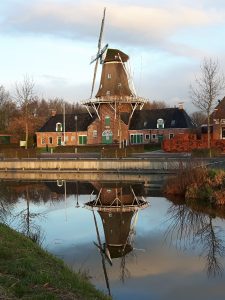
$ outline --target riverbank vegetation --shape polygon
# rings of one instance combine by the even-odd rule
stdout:
[[[186,168],[181,168],[176,176],[168,180],[164,188],[165,195],[169,198],[178,197],[182,198],[189,202],[195,202],[202,205],[209,206],[213,205],[218,207],[225,206],[225,170],[208,169],[205,167],[198,167],[190,166]]]
[[[111,299],[100,292],[96,290],[92,284],[81,274],[76,274],[63,264],[63,262],[43,250],[36,244],[29,239],[0,223],[0,299],[70,299]]]

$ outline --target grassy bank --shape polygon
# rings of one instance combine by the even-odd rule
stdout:
[[[190,166],[190,167],[179,170],[178,174],[174,177],[169,179],[166,184],[164,188],[164,193],[168,198],[175,197],[180,197],[189,202],[194,202],[201,205],[210,206],[225,207],[225,170],[220,170],[208,169],[205,167],[198,167]]]
[[[67,268],[63,262],[43,250],[33,242],[27,238],[4,225],[0,223],[0,299],[56,299],[110,299],[99,291],[98,291],[83,277],[79,274],[76,274]]]

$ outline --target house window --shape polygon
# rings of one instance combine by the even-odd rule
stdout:
[[[105,116],[105,124],[106,126],[110,126],[110,117],[109,116]]]
[[[156,139],[156,134],[152,134],[152,139]]]
[[[51,137],[49,137],[49,144],[53,144],[53,138]]]
[[[46,144],[46,138],[44,137],[41,138],[41,143],[42,145]]]
[[[120,83],[118,83],[118,87],[121,87],[123,85]]]
[[[65,138],[65,142],[68,142],[69,140],[69,136],[66,135]]]
[[[172,139],[174,137],[174,133],[169,133],[169,139]]]
[[[131,134],[130,136],[130,140],[131,144],[139,144],[143,143],[143,134],[139,133],[135,134]]]
[[[62,132],[62,123],[58,123],[60,122],[56,123],[56,131],[58,132]]]
[[[96,138],[97,136],[97,130],[93,130],[93,137]]]
[[[62,138],[63,137],[59,136],[57,138],[57,145],[61,145],[62,143]]]
[[[157,128],[159,129],[163,129],[164,127],[164,120],[162,119],[158,119],[157,122]]]
[[[87,135],[80,135],[79,138],[79,144],[82,145],[87,144]]]
[[[223,127],[221,128],[222,134],[222,139],[225,139],[225,127]]]
[[[110,96],[110,91],[107,91],[106,94],[106,96]]]
[[[145,140],[149,140],[150,139],[150,135],[149,134],[145,134]]]
[[[75,136],[71,136],[71,141],[74,142],[75,140]]]
[[[107,79],[111,79],[111,74],[109,72],[107,75]]]

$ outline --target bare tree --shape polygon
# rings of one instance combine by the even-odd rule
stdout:
[[[10,122],[10,121],[18,112],[16,108],[16,105],[10,97],[9,92],[5,90],[5,89],[1,84],[0,89],[0,131],[5,132],[7,132]]]
[[[25,75],[23,80],[21,83],[17,83],[16,86],[16,98],[20,107],[24,110],[25,126],[25,134],[26,148],[27,150],[28,142],[28,131],[29,111],[29,103],[30,105],[34,97],[34,84],[35,86],[33,79],[27,75]]]
[[[168,107],[164,101],[160,101],[154,100],[152,102],[148,101],[145,103],[143,109],[146,110],[156,109],[160,109]]]
[[[202,63],[200,67],[200,75],[195,80],[195,84],[190,86],[190,94],[192,99],[192,103],[197,107],[204,113],[205,113],[207,117],[208,139],[208,149],[210,149],[210,115],[215,107],[216,101],[225,87],[225,83],[224,76],[220,73],[218,61],[211,58],[207,59],[205,58]]]
[[[197,127],[201,126],[201,125],[205,124],[205,123],[207,119],[207,118],[206,114],[201,111],[197,111],[195,112],[194,112],[190,115],[192,120]]]

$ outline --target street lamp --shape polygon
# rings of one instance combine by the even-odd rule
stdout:
[[[75,153],[77,153],[77,149],[76,145],[78,145],[77,136],[77,119],[78,119],[77,115],[74,116],[75,124]]]

